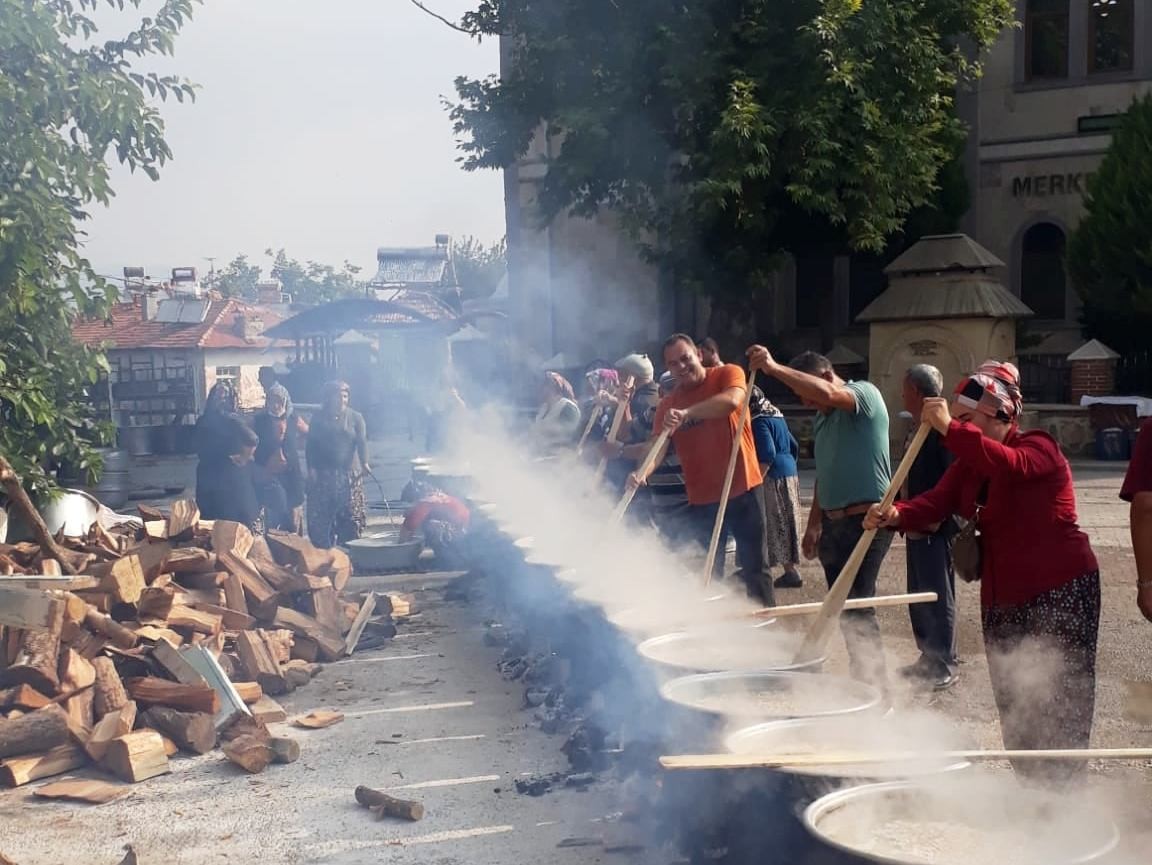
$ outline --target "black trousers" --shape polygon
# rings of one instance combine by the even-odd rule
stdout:
[[[909,613],[915,640],[922,655],[937,665],[952,671],[956,663],[955,594],[955,576],[951,555],[951,537],[938,534],[920,538],[908,538],[906,545],[907,571],[907,589],[908,593],[935,592],[939,599],[934,603],[909,604]]]
[[[772,580],[764,561],[765,516],[759,486],[740,495],[730,499],[725,512],[721,541],[729,531],[735,539],[737,560],[740,567],[739,575],[745,584],[749,596],[760,601],[766,606],[775,606]],[[695,540],[704,550],[708,548],[719,507],[718,503],[702,505],[692,505],[689,512]],[[722,554],[722,545],[718,552]]]
[[[874,608],[844,611],[841,618],[841,629],[848,649],[851,673],[854,677],[883,689],[887,687],[886,665],[879,625]],[[863,514],[835,520],[823,516],[819,555],[829,588],[833,585],[863,533]],[[849,598],[875,597],[878,574],[892,541],[892,532],[877,531],[856,576]]]

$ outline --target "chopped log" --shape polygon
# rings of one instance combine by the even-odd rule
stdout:
[[[284,629],[264,629],[265,636],[268,643],[273,650],[274,656],[278,663],[282,665],[287,664],[291,658],[293,645],[296,638],[290,630]]]
[[[73,742],[75,737],[68,714],[58,705],[53,704],[29,713],[17,718],[0,720],[0,758],[44,752],[57,746]]]
[[[320,648],[316,641],[304,636],[297,636],[294,640],[291,649],[291,659],[304,661],[310,663],[316,662],[320,656]]]
[[[208,684],[200,672],[193,667],[176,649],[174,645],[166,640],[159,640],[151,651],[151,655],[177,682],[187,685],[204,685]]]
[[[212,548],[218,556],[224,551],[242,559],[246,558],[253,545],[254,540],[252,532],[245,526],[234,521],[216,520],[213,526],[211,540]]]
[[[166,518],[159,520],[144,520],[144,535],[146,540],[163,541],[167,539],[167,523]]]
[[[16,708],[22,711],[34,711],[51,703],[52,699],[28,685],[24,684],[11,687],[0,691],[0,711],[6,712]]]
[[[99,590],[79,590],[75,593],[89,604],[90,609],[94,609],[101,613],[107,614],[111,609],[115,601],[111,594],[107,592]]]
[[[285,721],[287,718],[287,714],[283,707],[269,696],[265,695],[249,707],[253,717],[267,724]]]
[[[230,552],[218,551],[217,556],[220,565],[239,579],[244,590],[257,604],[269,601],[278,593],[263,577],[253,563]]]
[[[57,615],[63,616],[61,600],[57,595],[48,591],[14,587],[5,582],[0,582],[0,625],[26,629],[51,629]]]
[[[268,746],[271,748],[273,756],[273,762],[280,764],[285,764],[292,763],[298,760],[300,755],[300,746],[297,740],[287,737],[273,737],[268,740]]]
[[[256,682],[233,682],[233,686],[239,696],[244,703],[250,705],[260,700],[263,695],[263,688]]]
[[[174,583],[173,587],[176,594],[175,603],[191,606],[195,603],[205,603],[217,605],[223,600],[223,593],[221,587],[213,587],[209,589],[190,589]]]
[[[335,589],[330,586],[311,593],[310,596],[314,617],[326,630],[335,634],[344,634],[343,626],[344,620],[339,598]]]
[[[40,563],[41,572],[46,576],[63,576],[63,574],[58,561],[51,559],[43,559]]]
[[[288,602],[278,592],[264,601],[258,602],[253,599],[248,604],[249,613],[253,616],[266,628],[273,620],[280,605]]]
[[[215,749],[217,738],[214,716],[209,714],[182,712],[168,708],[156,706],[145,711],[141,717],[144,724],[171,739],[181,750],[195,754],[203,754]]]
[[[74,778],[66,779],[42,786],[33,791],[33,796],[40,798],[69,800],[95,804],[104,804],[123,797],[130,792],[130,788],[124,785],[107,783],[103,781]]]
[[[222,626],[222,616],[206,612],[187,606],[174,604],[168,616],[168,625],[172,628],[181,628],[195,632],[210,635],[220,633]]]
[[[71,639],[71,646],[83,656],[89,660],[93,660],[104,650],[108,643],[106,639],[93,633],[88,630],[81,628],[76,636]]]
[[[274,561],[282,565],[295,568],[300,574],[318,574],[331,564],[332,558],[329,550],[321,550],[299,535],[273,532],[265,536]]]
[[[106,657],[98,657],[92,661],[95,673],[94,699],[94,710],[97,720],[102,719],[106,714],[120,710],[129,700],[119,675],[111,659]]]
[[[173,552],[172,544],[167,541],[147,541],[132,550],[131,554],[138,555],[141,570],[146,584],[151,584],[167,569],[167,563]]]
[[[175,646],[183,645],[186,642],[184,636],[177,632],[169,628],[152,625],[141,625],[133,628],[136,635],[141,639],[153,642],[157,642],[161,640],[165,640]]]
[[[239,613],[247,615],[249,611],[242,583],[237,575],[227,572],[222,586],[225,598],[225,606]]]
[[[63,691],[70,692],[88,688],[95,682],[95,670],[91,662],[76,651],[70,647],[65,647],[60,653],[58,669],[59,680]]]
[[[309,729],[323,729],[334,725],[343,721],[345,717],[344,713],[332,710],[318,709],[292,719],[293,726]]]
[[[167,534],[169,539],[175,541],[190,540],[199,522],[200,511],[195,501],[189,498],[184,498],[173,503],[167,523]]]
[[[61,598],[52,598],[49,622],[45,629],[25,630],[18,650],[12,662],[0,672],[0,687],[27,684],[46,694],[56,694],[59,683],[57,664],[65,605]]]
[[[135,724],[137,713],[137,704],[133,701],[128,701],[118,709],[108,713],[98,720],[92,732],[84,746],[87,753],[95,761],[100,761],[106,752],[109,742],[131,732]]]
[[[99,611],[90,608],[84,619],[84,623],[87,628],[97,634],[108,639],[116,647],[125,650],[132,649],[138,643],[137,635],[130,630]]]
[[[158,733],[152,730],[139,730],[110,741],[102,762],[103,765],[124,781],[136,783],[171,771],[163,739]]]
[[[140,519],[146,523],[156,521],[165,522],[166,518],[163,512],[156,508],[143,504],[138,504],[137,508]]]
[[[85,600],[73,592],[66,591],[59,594],[65,604],[64,617],[64,623],[75,623],[82,624],[88,610],[88,605]]]
[[[264,580],[278,592],[286,592],[305,591],[312,588],[309,578],[298,574],[288,568],[277,563],[270,557],[252,556],[247,560],[257,571]],[[324,580],[322,585],[327,586],[332,584],[325,578],[319,578]]]
[[[73,694],[61,703],[68,714],[73,730],[81,744],[85,743],[90,735],[96,721],[94,713],[94,693],[90,686]]]
[[[166,622],[175,601],[176,593],[172,586],[162,588],[150,587],[144,589],[137,605],[137,617],[142,622],[151,622],[162,623]]]
[[[83,749],[74,743],[66,743],[43,752],[8,758],[0,762],[0,785],[7,787],[17,787],[38,780],[78,769],[88,763],[88,758]]]
[[[290,690],[280,665],[277,661],[263,631],[255,631],[242,631],[236,635],[236,644],[237,650],[250,679],[255,681],[264,692],[271,695],[285,694]]]
[[[255,618],[245,613],[214,604],[196,601],[187,605],[192,608],[203,613],[219,616],[223,630],[230,631],[243,631],[255,627],[256,622]]]
[[[219,728],[219,739],[221,743],[231,741],[241,736],[250,736],[261,741],[269,741],[272,737],[266,726],[265,722],[243,711],[237,710],[230,716],[226,720]]]
[[[75,556],[57,544],[37,510],[24,489],[20,478],[6,458],[0,455],[0,482],[8,499],[8,507],[19,515],[23,523],[30,527],[42,554],[59,562],[64,573],[68,575],[78,574],[79,570],[74,566]]]
[[[312,663],[298,659],[292,659],[282,664],[286,670],[292,670],[302,672],[307,674],[309,678],[314,678],[317,674],[323,670],[323,666],[316,663]]]
[[[96,588],[100,582],[98,578],[90,575],[60,576],[49,576],[34,574],[23,574],[6,576],[0,575],[0,585],[8,587],[38,590],[51,590],[72,591]],[[0,554],[0,560],[6,558]]]
[[[352,574],[352,568],[350,559],[345,551],[335,547],[328,550],[330,565],[320,573],[330,578],[336,590],[341,591],[345,588]]]
[[[156,733],[160,738],[163,745],[165,755],[169,758],[176,755],[180,750],[175,742],[162,734],[148,727],[141,727],[140,730],[145,730]]]
[[[167,572],[183,575],[194,573],[211,573],[217,570],[215,556],[210,552],[197,547],[184,547],[173,550],[168,558],[165,568]]]
[[[346,637],[344,647],[344,653],[348,655],[353,654],[363,632],[376,607],[377,601],[377,593],[369,591]]]
[[[290,686],[289,690],[293,690],[308,684],[311,678],[310,674],[305,669],[285,667],[283,669],[284,675]]]
[[[139,600],[146,585],[140,555],[136,553],[131,553],[113,562],[109,571],[102,579],[101,588],[109,592],[117,602],[134,604]]]
[[[381,791],[359,785],[354,792],[357,802],[373,811],[380,818],[388,816],[414,821],[420,821],[424,815],[424,807],[422,803],[393,797]]]
[[[335,661],[344,655],[344,639],[328,630],[312,617],[290,608],[282,606],[278,608],[273,623],[278,627],[282,627],[313,640],[319,646],[321,655],[326,660]]]
[[[272,749],[266,742],[249,735],[242,735],[225,743],[222,747],[222,751],[229,760],[251,774],[261,773],[272,761],[275,755]]]
[[[387,591],[382,594],[387,600],[386,604],[381,605],[387,608],[383,610],[395,617],[405,617],[411,615],[414,611],[414,596],[410,594],[396,591]]]
[[[188,685],[154,677],[134,677],[124,680],[124,687],[130,697],[140,703],[177,709],[190,712],[202,712],[214,715],[220,711],[220,698],[214,689],[207,685]]]

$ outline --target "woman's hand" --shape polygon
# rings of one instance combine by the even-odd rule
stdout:
[[[607,391],[602,389],[597,394],[595,398],[596,404],[603,406],[616,405],[616,397]]]
[[[898,509],[893,505],[883,510],[879,504],[873,504],[863,518],[863,525],[865,529],[894,528],[898,526],[900,521],[900,515]]]
[[[952,419],[950,413],[947,400],[941,397],[925,398],[921,416],[921,423],[927,423],[941,435],[947,434]]]

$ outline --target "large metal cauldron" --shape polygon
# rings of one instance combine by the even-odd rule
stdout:
[[[824,658],[796,662],[795,655],[803,635],[775,628],[773,623],[736,623],[706,624],[684,632],[668,634],[646,640],[637,647],[639,654],[667,675],[675,677],[695,673],[712,673],[766,671],[820,671]]]
[[[1119,839],[1117,827],[1109,816],[1086,802],[1016,785],[1013,778],[975,774],[917,782],[903,781],[859,786],[832,793],[811,804],[804,813],[804,825],[822,850],[815,860],[822,865],[1059,865],[1085,865],[1102,861],[1116,849]]]
[[[652,598],[643,604],[611,611],[608,616],[611,623],[624,633],[641,640],[645,640],[666,634],[685,631],[696,626],[714,624],[729,621],[733,624],[738,624],[742,621],[753,622],[747,616],[753,609],[748,602],[732,594],[720,591],[697,600],[687,599],[682,602],[673,601],[666,597]]]
[[[664,699],[688,710],[713,719],[752,722],[807,717],[862,715],[878,712],[884,700],[878,688],[847,677],[795,671],[749,671],[697,674],[667,681],[660,690]]]

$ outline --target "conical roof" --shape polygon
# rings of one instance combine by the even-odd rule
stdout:
[[[1006,266],[999,258],[967,235],[959,234],[925,236],[887,266],[884,272],[890,275],[906,275],[952,271],[977,271]]]

